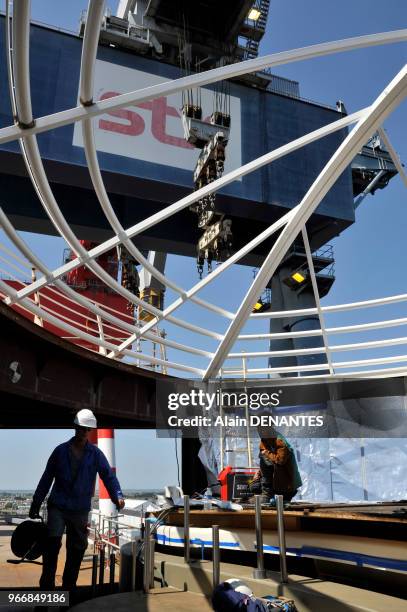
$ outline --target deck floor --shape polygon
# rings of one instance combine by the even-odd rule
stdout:
[[[163,611],[180,612],[191,612],[194,610],[199,610],[199,612],[205,612],[214,611],[208,600],[204,596],[200,594],[182,591],[170,587],[165,588],[154,589],[148,594],[138,593],[121,593],[99,598],[85,602],[71,608],[72,612],[110,612],[113,610],[116,612],[128,612],[133,610],[137,612],[159,612]]]
[[[8,525],[0,524],[0,588],[3,589],[11,588],[16,589],[38,588],[40,575],[42,570],[41,558],[37,559],[39,563],[25,562],[18,564],[11,564],[6,561],[9,559],[17,560],[11,551],[10,544],[12,534],[15,528],[15,525]],[[84,560],[79,574],[78,585],[91,585],[91,561]],[[56,585],[61,587],[62,581],[62,577],[65,561],[65,537],[60,551],[56,576]],[[89,553],[93,552],[89,549]]]

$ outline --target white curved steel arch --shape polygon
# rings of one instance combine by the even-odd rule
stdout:
[[[66,221],[54,197],[44,170],[35,135],[25,137],[22,144],[21,148],[26,167],[38,196],[44,209],[57,230],[76,254],[81,265],[85,265],[108,286],[130,302],[142,307],[153,314],[160,320],[162,316],[162,311],[143,301],[126,289],[110,276],[93,258],[89,258],[88,252],[80,243]],[[13,27],[14,91],[17,113],[20,122],[29,125],[33,122],[33,118],[31,104],[29,76],[29,51],[27,41],[27,33],[29,29],[29,0],[23,0],[14,5],[15,18],[13,22]],[[188,328],[186,323],[173,317],[172,321],[182,327]]]
[[[252,310],[254,302],[263,290],[280,263],[285,253],[329,189],[378,127],[406,95],[407,79],[407,66],[404,66],[343,142],[314,182],[292,215],[263,264],[219,347],[204,376],[205,380],[217,375],[227,353],[237,337],[244,321],[248,318]]]
[[[116,236],[105,241],[87,252],[87,257],[81,259],[77,258],[58,268],[51,273],[53,279],[57,279],[85,263],[88,259],[97,257],[117,246],[126,239],[134,237],[162,220],[166,219],[189,206],[204,196],[215,191],[239,178],[316,140],[332,133],[357,121],[369,109],[363,109],[335,122],[334,122],[278,148],[243,166],[238,169],[224,175],[219,179],[185,197],[145,220],[136,224],[125,231],[125,236]],[[195,285],[194,291],[200,290],[221,272],[238,260],[275,232],[279,230],[293,212],[289,212],[268,228],[225,262],[210,275]],[[18,292],[17,300],[39,289],[47,283],[40,279]]]
[[[206,379],[216,376],[227,359],[326,353],[331,377],[338,377],[334,368],[380,365],[405,361],[404,356],[330,363],[330,354],[334,352],[405,344],[406,338],[392,338],[386,341],[366,342],[330,346],[326,335],[405,325],[407,319],[386,320],[379,322],[332,328],[324,328],[323,313],[382,305],[407,299],[405,295],[321,308],[317,299],[317,308],[278,313],[251,315],[251,307],[296,234],[304,228],[307,219],[332,184],[362,145],[406,94],[406,68],[402,69],[373,105],[277,149],[229,173],[208,186],[186,197],[127,230],[123,228],[113,210],[103,183],[93,137],[92,118],[110,109],[121,107],[263,68],[353,49],[407,40],[407,29],[337,41],[280,53],[164,83],[97,103],[92,102],[94,61],[96,57],[99,27],[103,14],[104,1],[98,0],[90,1],[81,62],[80,95],[82,106],[34,120],[31,109],[28,46],[30,0],[14,2],[13,27],[13,65],[9,64],[13,111],[20,123],[0,130],[0,144],[20,138],[23,156],[34,186],[45,209],[58,231],[79,257],[51,272],[24,243],[0,210],[0,222],[9,238],[28,261],[45,275],[17,291],[4,282],[0,283],[5,303],[12,305],[18,304],[32,313],[70,333],[110,351],[108,357],[125,356],[162,365],[163,360],[127,349],[135,339],[143,337],[173,349],[211,360],[205,370],[174,362],[163,361],[169,367],[201,375]],[[132,242],[131,238],[211,192],[306,144],[355,122],[356,126],[315,181],[301,203],[216,269],[213,274],[186,290],[151,266]],[[63,216],[49,186],[35,138],[37,134],[75,121],[82,121],[86,157],[93,184],[103,211],[116,235],[89,252],[82,247]],[[282,227],[281,233],[236,314],[197,297],[197,293],[270,235]],[[123,288],[95,261],[96,257],[121,243],[151,273],[180,296],[162,311],[147,304]],[[77,293],[59,278],[82,264],[86,266],[108,286],[129,301],[151,312],[156,318],[140,329]],[[31,296],[47,286],[57,296],[60,290],[69,300],[86,308],[96,317],[93,322],[104,321],[110,329],[123,330],[124,339],[120,346],[111,344],[101,330],[99,339],[72,325],[73,320],[66,316],[64,320],[55,316],[58,312],[35,304]],[[322,329],[281,334],[239,334],[245,321],[311,313],[319,315]],[[323,335],[325,347],[292,351],[255,351],[240,353],[229,352],[235,341],[310,336]],[[215,352],[157,337],[151,330],[161,320],[166,320],[181,328],[220,341]],[[224,335],[172,316],[172,312],[188,301],[232,322]],[[310,372],[323,369],[320,365],[292,368],[257,368],[227,369],[233,373],[254,375],[268,373]],[[403,180],[407,185],[406,175],[385,134],[387,146]],[[372,376],[399,371],[400,367],[363,373]],[[21,270],[6,258],[7,265],[21,274]],[[59,304],[56,299],[50,298],[51,303]]]

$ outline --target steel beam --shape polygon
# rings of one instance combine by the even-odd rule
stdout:
[[[377,99],[366,114],[358,123],[336,151],[312,185],[298,206],[295,213],[290,219],[267,257],[238,310],[236,316],[226,333],[204,375],[204,380],[208,380],[217,375],[227,354],[237,338],[241,329],[250,315],[255,301],[262,292],[283,258],[287,250],[330,188],[363,145],[391,112],[399,105],[406,95],[407,85],[407,66],[404,66]]]
[[[315,302],[318,313],[319,322],[322,333],[323,340],[325,351],[330,373],[333,375],[334,371],[330,352],[329,343],[326,331],[324,316],[322,312],[317,282],[315,273],[313,260],[306,228],[305,224],[302,230],[302,236],[306,254],[309,271],[310,273]]]
[[[0,324],[2,332],[0,336],[0,427],[17,428],[71,428],[74,415],[79,409],[88,408],[94,411],[101,427],[155,428],[155,402],[156,384],[164,375],[139,369],[125,364],[108,360],[102,356],[73,345],[31,322],[0,302]]]
[[[244,74],[291,63],[348,51],[380,45],[403,42],[407,40],[407,28],[393,31],[385,32],[329,42],[277,53],[231,65],[218,68],[160,84],[104,100],[89,107],[80,106],[36,119],[36,123],[34,127],[28,130],[23,130],[17,126],[9,126],[0,130],[0,144],[16,140],[22,137],[39,133],[85,119],[97,116],[111,110],[137,104],[192,88],[199,87],[222,80],[236,77]]]
[[[378,130],[380,137],[385,145],[400,176],[405,186],[407,187],[407,176],[402,163],[394,148],[391,143],[387,134],[383,128],[379,126]]]

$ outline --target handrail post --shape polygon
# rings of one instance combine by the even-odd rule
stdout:
[[[99,577],[99,585],[103,585],[104,584],[104,580],[105,560],[105,546],[103,542],[100,548],[100,556]]]
[[[105,560],[105,544],[106,543],[102,542],[100,548],[100,555],[99,576],[99,585],[103,585],[104,583]]]
[[[150,577],[149,586],[150,588],[154,588],[154,579],[155,567],[154,563],[155,559],[154,560],[155,554],[155,538],[150,529],[150,539],[149,543],[150,553],[150,564],[149,579]]]
[[[150,534],[151,526],[149,521],[147,519],[145,522],[144,545],[144,563],[143,582],[144,592],[148,593],[150,589],[151,577],[150,578],[151,568],[151,557]]]
[[[136,540],[135,539],[131,541],[132,557],[132,564],[131,585],[131,590],[134,592],[136,589],[136,568],[137,560],[136,556],[137,556]]]
[[[105,543],[102,541],[100,542],[99,555],[100,560],[99,565],[99,585],[103,585],[104,583],[105,560]],[[103,515],[101,525],[101,540],[104,540],[105,528],[105,518]]]
[[[189,495],[184,495],[184,562],[188,564],[190,563],[190,500]]]
[[[114,589],[115,577],[115,569],[116,557],[114,551],[112,547],[110,547],[109,564],[109,582],[111,590],[112,593]]]
[[[253,570],[253,577],[257,579],[266,579],[266,571],[264,565],[263,535],[262,528],[262,524],[261,505],[262,495],[255,495],[255,523],[256,541],[257,563],[257,568]]]
[[[277,520],[278,536],[279,543],[280,561],[281,583],[287,583],[288,579],[286,553],[285,529],[284,522],[284,510],[283,495],[276,495]]]
[[[219,531],[219,525],[212,525],[212,553],[213,575],[213,588],[216,588],[220,582],[220,554]]]
[[[97,587],[97,579],[98,559],[98,553],[94,552],[92,556],[92,597],[96,597]]]

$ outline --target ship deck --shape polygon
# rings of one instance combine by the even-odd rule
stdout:
[[[42,568],[41,558],[36,562],[23,562],[18,564],[8,563],[9,559],[17,561],[18,560],[13,554],[10,547],[11,537],[16,525],[0,524],[0,589],[37,589]],[[78,585],[84,585],[89,586],[91,582],[92,561],[86,560],[86,555],[79,574]],[[62,581],[62,577],[65,561],[65,535],[59,556],[56,577],[56,585],[61,587]],[[93,552],[89,549],[89,553]]]
[[[369,576],[380,582],[382,575],[398,584],[407,573],[407,556],[405,543],[407,539],[407,505],[403,502],[373,504],[291,504],[284,512],[285,533],[287,556],[300,572],[315,572],[319,575],[327,570],[332,575],[343,576],[347,573],[358,574],[364,572],[363,580]],[[191,550],[203,557],[213,544],[212,525],[219,525],[219,545],[229,562],[239,563],[244,559],[248,561],[256,552],[255,507],[247,507],[239,511],[224,510],[216,508],[210,510],[190,509],[189,520]],[[182,506],[174,509],[167,516],[164,524],[158,526],[156,537],[160,550],[167,551],[184,548],[184,514]],[[262,511],[263,550],[271,565],[275,562],[271,558],[279,555],[279,543],[277,527],[277,511],[266,506]],[[331,566],[326,570],[328,562]]]
[[[303,531],[312,530],[336,533],[346,533],[366,536],[378,534],[377,530],[380,526],[380,537],[392,539],[407,539],[407,502],[387,502],[372,504],[328,504],[294,503],[285,509],[284,514],[285,530],[290,531]],[[197,527],[210,527],[215,523],[221,528],[236,528],[249,529],[254,527],[255,513],[254,507],[245,506],[242,511],[231,511],[215,508],[208,510],[190,509],[190,525]],[[264,530],[277,530],[277,511],[263,506],[262,513],[262,524]],[[176,526],[184,526],[183,508],[174,508],[167,518],[166,523]]]
[[[74,611],[101,610],[114,608],[120,610],[138,609],[153,612],[160,610],[191,610],[196,608],[204,611],[212,609],[209,602],[212,580],[212,563],[207,561],[192,560],[190,565],[185,564],[182,557],[166,554],[157,551],[155,561],[156,573],[156,583],[164,576],[170,586],[165,588],[155,588],[147,595],[138,592],[117,594],[90,600],[89,586],[91,582],[91,562],[84,559],[77,584],[83,589],[82,603],[76,606]],[[392,596],[331,582],[325,579],[302,576],[289,572],[289,585],[280,585],[278,573],[268,571],[266,581],[252,579],[253,568],[221,561],[221,580],[237,576],[246,582],[258,596],[262,596],[267,593],[282,594],[288,597],[293,597],[300,612],[310,612],[317,609],[333,612],[372,610],[379,612],[399,612],[406,601]],[[14,558],[10,546],[11,535],[16,526],[0,524],[0,589],[8,590],[37,589],[42,564],[33,563],[9,564],[6,560]],[[60,586],[65,557],[64,542],[59,559],[56,583]],[[214,524],[214,512],[192,511],[192,516],[209,516]],[[253,510],[249,509],[237,514],[253,518]],[[182,518],[182,512],[173,512],[172,517]],[[6,606],[1,610],[10,611],[14,609]],[[216,512],[217,520],[222,512]],[[24,610],[31,610],[26,606]]]
[[[113,606],[115,610],[127,610],[136,609],[148,612],[157,612],[161,610],[176,610],[180,612],[189,612],[193,609],[198,608],[204,612],[213,610],[207,599],[203,594],[186,592],[173,587],[153,589],[148,595],[140,592],[116,594],[96,598],[92,600],[86,599],[90,594],[88,589],[82,589],[85,601],[75,606],[75,610],[111,610]],[[41,562],[25,562],[18,564],[8,564],[8,559],[17,560],[11,551],[10,544],[12,534],[16,525],[0,524],[0,590],[37,590],[42,567]],[[91,583],[92,563],[86,559],[86,554],[82,564],[77,583],[79,587],[89,587]],[[62,576],[65,560],[65,541],[63,541],[59,557],[56,578],[56,587],[62,586]],[[17,609],[29,612],[34,609],[24,604],[24,607],[8,606],[0,605],[2,612],[11,612]],[[87,554],[91,553],[92,549],[88,549]],[[116,582],[118,577],[118,569],[117,567]]]

